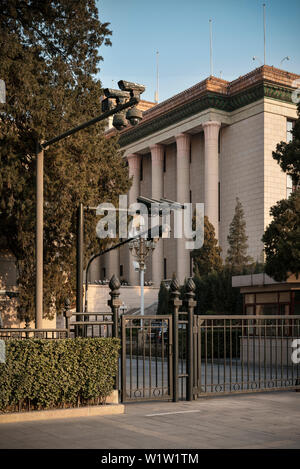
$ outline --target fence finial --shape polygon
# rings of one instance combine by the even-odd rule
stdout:
[[[117,275],[113,274],[110,280],[109,285],[110,290],[114,291],[115,290],[119,290],[119,289],[121,285],[119,279],[115,276]]]
[[[170,290],[173,292],[178,291],[180,286],[179,283],[178,279],[175,277],[174,276],[170,285]]]

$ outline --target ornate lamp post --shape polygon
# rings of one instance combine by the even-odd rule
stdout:
[[[158,240],[158,238],[152,239],[146,239],[141,236],[129,242],[129,248],[130,252],[135,259],[137,259],[140,275],[141,297],[141,315],[144,315],[144,274],[146,267],[146,259],[153,251]]]

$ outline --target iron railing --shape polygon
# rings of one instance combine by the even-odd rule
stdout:
[[[68,337],[68,329],[45,329],[23,328],[2,328],[0,331],[0,340],[19,339],[33,339],[31,338],[38,339],[63,339]]]
[[[121,338],[122,348],[121,381],[122,401],[139,400],[171,399],[173,390],[172,381],[172,316],[168,315],[150,316],[134,316],[122,315],[121,320]]]
[[[300,339],[300,316],[227,316],[194,316],[193,340],[194,358],[193,374],[194,396],[199,397],[205,395],[275,390],[300,388],[300,365],[292,358],[296,339]]]

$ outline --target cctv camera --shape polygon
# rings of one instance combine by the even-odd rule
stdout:
[[[113,120],[113,126],[118,130],[123,130],[127,125],[127,121],[124,113],[117,113],[119,114],[115,114]]]
[[[137,92],[140,94],[142,94],[145,90],[145,86],[136,83],[130,82],[124,80],[120,80],[118,83],[120,90],[130,92],[132,96],[133,92]]]
[[[106,98],[102,100],[101,105],[102,111],[103,113],[109,111],[113,109],[114,105],[113,100],[109,98]]]
[[[127,111],[126,118],[128,121],[129,119],[130,124],[133,126],[137,125],[142,119],[142,111],[140,110],[135,106]]]
[[[116,99],[123,98],[130,98],[130,94],[128,90],[118,90],[107,88],[105,90],[104,88],[104,93],[107,98],[112,98]]]

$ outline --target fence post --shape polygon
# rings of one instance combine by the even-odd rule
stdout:
[[[67,334],[67,338],[70,338],[70,319],[72,315],[72,313],[70,310],[70,301],[68,298],[65,300],[64,309],[64,313],[66,324]]]
[[[178,324],[179,308],[182,304],[182,302],[179,298],[180,294],[179,289],[179,281],[174,277],[170,285],[171,295],[171,299],[170,299],[173,309],[173,329],[172,333],[173,337],[173,402],[178,402],[179,398],[178,391],[179,388],[178,383],[178,363],[179,355],[178,332]]]
[[[195,284],[191,277],[186,284],[185,302],[185,306],[187,307],[188,316],[187,339],[187,373],[188,375],[186,385],[186,397],[187,401],[193,401],[193,366],[194,368],[193,360],[193,332],[194,312],[194,308],[196,305],[196,301],[194,300],[195,294]]]
[[[121,304],[121,302],[119,298],[120,294],[119,287],[120,289],[120,282],[118,278],[113,274],[111,278],[109,283],[110,293],[111,299],[107,301],[112,311],[112,319],[113,323],[112,330],[112,336],[115,338],[119,338],[119,311]],[[119,357],[118,360],[118,364],[116,377],[115,384],[115,389],[119,391]]]
[[[110,307],[112,311],[112,319],[113,323],[112,334],[113,337],[118,338],[119,336],[119,309],[121,305],[121,302],[119,298],[120,294],[119,287],[120,289],[120,282],[118,278],[117,278],[114,273],[110,280],[109,284],[111,300],[108,300],[108,304]]]

